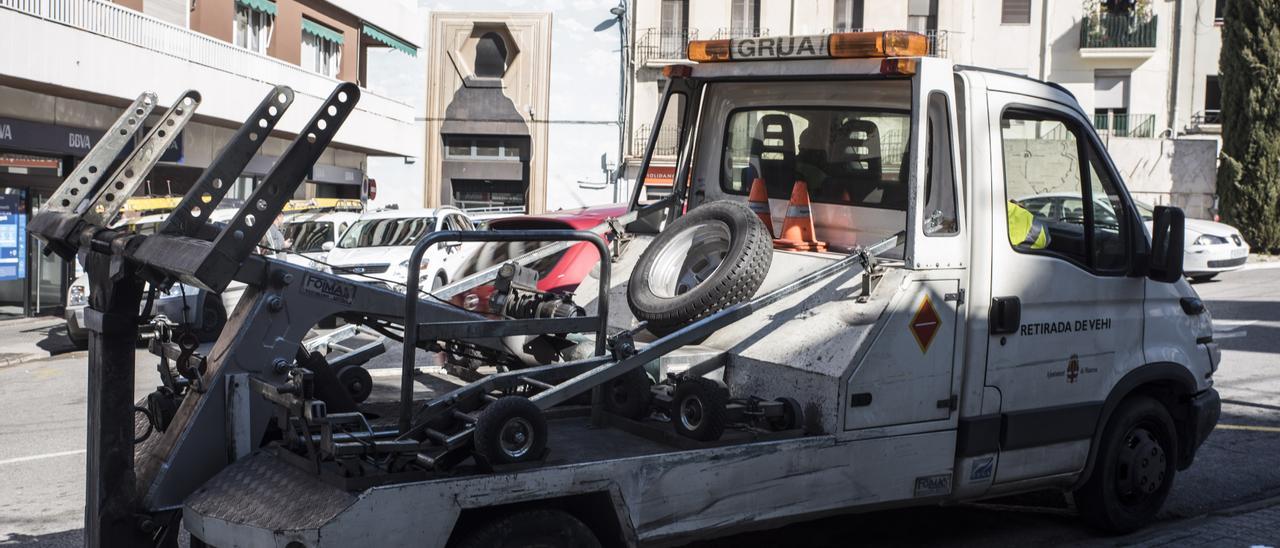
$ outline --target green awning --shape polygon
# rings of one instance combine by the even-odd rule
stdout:
[[[302,18],[302,28],[303,32],[309,33],[321,38],[338,44],[342,44],[344,40],[342,34],[330,28],[305,18]]]
[[[244,5],[252,9],[260,11],[268,14],[274,16],[277,14],[277,6],[272,0],[236,0],[237,3]]]
[[[393,36],[379,28],[366,23],[363,26],[363,34],[378,42],[398,50],[412,57],[416,57],[417,48]]]

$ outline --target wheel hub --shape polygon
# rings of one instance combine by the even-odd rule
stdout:
[[[704,412],[702,403],[697,397],[690,397],[681,402],[680,413],[680,419],[683,426],[689,430],[696,430],[702,423]]]
[[[501,451],[512,459],[518,459],[527,454],[533,444],[533,426],[529,421],[521,417],[516,417],[507,421],[502,427],[499,438]]]
[[[1116,477],[1118,491],[1122,496],[1131,498],[1148,496],[1158,491],[1164,484],[1167,465],[1167,457],[1163,448],[1150,431],[1140,427],[1130,432],[1124,439],[1124,444],[1120,451]]]
[[[662,249],[654,262],[649,284],[652,292],[659,297],[672,298],[686,293],[705,281],[719,269],[730,249],[731,237],[728,226],[722,223],[709,223],[689,228],[679,234]]]

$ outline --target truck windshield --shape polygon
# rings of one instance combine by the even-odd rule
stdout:
[[[910,114],[904,111],[866,108],[786,107],[737,109],[730,114],[726,127],[721,182],[722,190],[728,194],[747,195],[755,178],[763,179],[770,198],[786,200],[790,197],[795,181],[806,181],[812,202],[901,210],[906,210],[908,169],[904,166],[910,137]]]
[[[285,234],[286,240],[291,242],[291,251],[298,253],[305,253],[322,251],[324,243],[334,241],[334,222],[310,221],[306,222],[291,223],[286,225]]]
[[[365,219],[356,222],[346,231],[337,247],[349,248],[404,246],[413,245],[415,241],[425,234],[431,231],[435,225],[435,217],[415,217],[411,218],[395,218]]]

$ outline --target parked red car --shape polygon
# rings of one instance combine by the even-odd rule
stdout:
[[[545,292],[572,292],[586,278],[599,262],[599,254],[593,245],[584,242],[576,244],[565,250],[539,260],[530,265],[539,275],[538,289]],[[488,223],[489,230],[554,229],[588,230],[613,217],[617,217],[627,212],[626,204],[612,204],[572,210],[564,210],[538,215],[525,215],[494,219]],[[541,246],[540,242],[485,243],[470,259],[470,263],[459,272],[459,279],[533,250]],[[492,290],[491,286],[482,286],[454,298],[457,305],[462,306],[467,295],[472,295],[473,302],[486,300]]]

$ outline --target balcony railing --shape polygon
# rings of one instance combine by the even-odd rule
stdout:
[[[1155,48],[1157,39],[1157,17],[1153,15],[1122,15],[1103,13],[1087,13],[1081,22],[1080,37],[1080,48]]]
[[[928,44],[928,56],[943,58],[948,57],[948,46],[949,32],[945,30],[930,30],[925,33]]]
[[[248,50],[183,27],[171,24],[103,0],[0,0],[0,9],[8,9],[181,59],[211,68],[271,84],[284,83],[293,86],[297,92],[305,93],[314,88],[326,93],[338,80],[304,69],[300,66]],[[362,110],[386,112],[377,104],[387,102],[396,104],[391,110],[401,110],[408,107],[405,103],[363,91]]]
[[[1222,123],[1221,118],[1221,110],[1209,109],[1192,114],[1192,124],[1196,126],[1211,125],[1218,125]]]
[[[768,36],[768,29],[753,29],[731,28],[720,28],[712,37],[712,39],[732,39],[751,38]]]
[[[1094,127],[1101,133],[1112,136],[1119,137],[1152,138],[1156,133],[1155,115],[1151,114],[1099,114],[1094,115]]]
[[[678,141],[679,136],[676,128],[660,128],[653,155],[657,157],[669,158],[677,156],[679,142]],[[651,134],[651,127],[646,124],[638,126],[634,134],[631,145],[631,154],[636,157],[643,156]]]
[[[644,65],[652,61],[681,60],[687,58],[687,50],[689,41],[697,39],[697,30],[674,30],[650,28],[644,31],[636,41],[635,54],[637,64]]]

